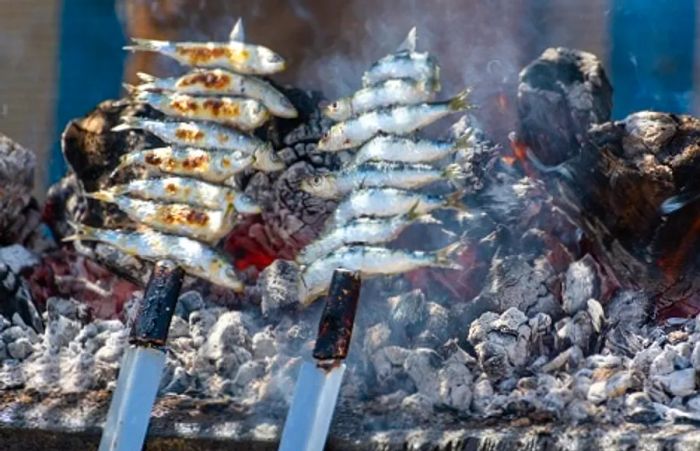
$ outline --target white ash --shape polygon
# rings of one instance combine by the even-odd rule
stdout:
[[[600,283],[580,261],[567,274],[589,274],[565,285],[572,307],[555,311],[561,318],[555,321],[548,313],[521,309],[512,305],[500,311],[486,311],[468,325],[451,315],[451,307],[428,297],[422,290],[408,290],[401,278],[371,281],[361,303],[340,401],[385,412],[387,427],[411,424],[417,418],[428,420],[437,412],[452,412],[459,418],[523,418],[560,421],[576,424],[594,421],[616,424],[626,421],[636,423],[688,422],[700,415],[700,404],[695,373],[700,370],[700,317],[659,326],[649,321],[641,293],[621,291],[604,308],[593,296],[600,292],[577,283]],[[284,262],[268,270],[281,278],[260,296],[279,297],[235,312],[209,303],[196,291],[185,291],[180,297],[170,329],[166,366],[159,393],[229,400],[247,408],[247,413],[278,425],[285,415],[301,361],[310,359],[322,304],[298,311],[284,299],[292,286],[286,282]],[[118,320],[91,320],[84,306],[72,300],[51,298],[44,315],[45,331],[39,335],[19,318],[0,318],[0,388],[63,393],[82,393],[94,390],[113,389],[124,348],[128,342],[128,329]],[[544,287],[548,272],[540,273],[542,266],[505,258],[505,264],[541,275],[522,276],[524,292],[535,298],[553,295]],[[513,293],[509,298],[529,310],[534,303],[524,295],[516,296],[513,288],[497,285],[499,293]],[[619,336],[611,334],[611,327],[621,327],[635,344],[635,353],[620,345]]]

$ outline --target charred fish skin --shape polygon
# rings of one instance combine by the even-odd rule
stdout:
[[[416,104],[429,101],[434,95],[433,85],[424,80],[419,81],[408,79],[390,79],[360,90],[350,96],[339,99],[331,103],[322,110],[327,117],[337,121],[342,121],[363,113],[380,108],[399,104],[403,105]]]
[[[377,247],[357,245],[343,246],[322,258],[316,260],[302,270],[300,283],[301,303],[306,306],[327,292],[334,269],[341,267],[354,271],[360,271],[363,277],[370,277],[376,275],[386,275],[403,273],[425,267],[434,267],[458,270],[463,269],[460,265],[452,261],[452,257],[462,245],[459,241],[442,249],[430,252],[417,251],[392,250],[381,247]]]
[[[266,147],[271,148],[271,144],[265,142],[254,136],[231,129],[222,125],[211,123],[179,121],[161,121],[132,116],[125,118],[123,123],[113,128],[112,131],[124,131],[132,129],[141,129],[153,134],[167,143],[180,146],[189,146],[201,148],[235,151],[240,151],[251,155],[256,149]]]
[[[452,113],[468,110],[471,106],[468,100],[470,90],[466,89],[453,98],[447,101],[393,107],[372,111],[361,115],[344,122],[338,123],[325,133],[318,144],[318,150],[336,151],[359,146],[378,134],[406,135],[426,126]]]
[[[136,74],[144,83],[135,87],[139,91],[157,91],[175,92],[191,95],[208,95],[245,96],[259,101],[275,116],[285,118],[296,118],[298,113],[290,101],[280,92],[269,83],[256,77],[239,74],[221,69],[192,71],[180,77],[157,78],[141,72]]]
[[[443,168],[436,168],[430,165],[380,162],[368,162],[361,166],[347,168],[335,173],[312,176],[303,180],[300,186],[303,191],[318,197],[333,199],[337,199],[354,190],[365,187],[383,187],[407,189],[419,188],[444,179],[451,181],[464,177],[464,170],[456,163]]]
[[[231,70],[238,73],[250,75],[270,75],[284,70],[286,65],[282,57],[268,48],[238,41],[222,42],[177,42],[132,38],[133,44],[124,48],[130,51],[145,51],[156,52],[174,59],[183,65],[206,68],[221,68]]]
[[[258,100],[241,97],[218,97],[196,96],[176,93],[172,94],[167,94],[145,91],[135,95],[135,101],[145,103],[169,116],[198,121],[211,121],[233,126],[244,131],[251,131],[263,125],[270,117],[269,111]]]
[[[152,149],[145,149],[125,154],[121,158],[119,163],[114,172],[133,165],[140,165],[152,168],[164,173],[194,177],[213,183],[224,183],[253,164],[254,155],[247,155],[242,152],[232,152],[221,150],[207,150],[189,147],[172,146]]]
[[[233,205],[238,213],[249,214],[256,214],[261,212],[261,208],[248,196],[229,187],[210,183],[195,178],[170,176],[154,178],[132,180],[124,184],[112,186],[106,190],[113,196],[122,196],[126,195],[142,199],[187,204],[192,206],[213,209],[226,209]]]
[[[172,259],[188,273],[220,286],[232,289],[237,292],[242,292],[244,288],[243,284],[238,278],[232,264],[221,254],[205,244],[189,238],[159,232],[143,226],[138,231],[131,231],[111,229],[101,229],[79,224],[72,224],[76,231],[74,235],[64,238],[64,242],[77,240],[96,241],[111,245],[127,254],[151,261],[156,261],[162,259]]]
[[[455,192],[446,196],[426,194],[395,188],[365,188],[354,191],[339,203],[328,224],[328,228],[339,227],[351,220],[362,216],[381,217],[388,217],[405,214],[411,211],[419,215],[426,214],[438,209],[454,209],[466,212],[466,208],[462,201],[462,192]]]
[[[148,226],[161,232],[183,236],[209,243],[214,243],[230,232],[234,225],[233,216],[234,210],[232,206],[224,210],[216,210],[206,209],[185,204],[156,202],[136,199],[125,196],[116,196],[107,191],[99,191],[90,193],[86,196],[102,201],[114,203],[134,221]]]
[[[408,213],[390,218],[371,218],[365,217],[352,220],[341,227],[332,229],[304,248],[296,258],[299,264],[307,265],[327,255],[336,249],[351,243],[380,244],[391,241],[399,236],[401,232],[416,221],[421,221],[425,223],[440,223],[429,215],[422,216],[410,211]]]
[[[363,144],[353,158],[352,165],[358,166],[370,161],[384,161],[410,163],[428,163],[440,160],[451,155],[458,150],[468,148],[470,144],[470,134],[466,134],[455,141],[443,141],[424,139],[417,140],[412,138],[380,135]]]

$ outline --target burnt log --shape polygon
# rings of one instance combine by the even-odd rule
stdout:
[[[592,55],[572,50],[550,49],[521,73],[518,99],[521,122],[515,143],[528,147],[535,164],[523,163],[539,170],[539,177],[546,181],[559,203],[585,234],[585,244],[622,287],[644,290],[656,299],[656,311],[661,317],[697,314],[700,310],[700,279],[697,275],[700,222],[700,202],[690,202],[668,215],[660,210],[665,201],[676,196],[692,198],[692,193],[700,190],[700,118],[655,112],[639,112],[619,121],[605,122],[610,110],[610,89],[606,88],[607,79],[599,63]],[[543,78],[554,91],[543,90]],[[587,63],[572,66],[572,60]]]
[[[518,89],[518,136],[526,142],[538,158],[546,164],[553,165],[558,164],[576,155],[590,126],[610,120],[612,105],[612,88],[600,62],[593,54],[565,48],[550,48],[521,71]]]

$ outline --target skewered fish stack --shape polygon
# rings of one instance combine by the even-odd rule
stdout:
[[[450,257],[461,244],[456,243],[434,252],[383,248],[414,222],[436,223],[429,213],[438,208],[462,208],[460,191],[444,196],[425,193],[422,189],[434,182],[460,179],[464,173],[458,164],[445,164],[456,150],[467,146],[469,137],[454,141],[439,141],[417,138],[413,133],[450,114],[468,109],[467,89],[449,101],[432,102],[435,93],[440,90],[439,67],[431,54],[416,52],[416,33],[414,27],[396,52],[376,61],[363,76],[363,88],[352,95],[333,102],[324,109],[325,114],[338,122],[323,136],[317,149],[330,152],[354,148],[352,160],[337,172],[314,176],[303,181],[302,189],[316,196],[340,200],[338,206],[320,237],[303,249],[296,261],[302,266],[300,288],[302,303],[308,304],[327,291],[334,269],[338,267],[361,271],[365,276],[402,273],[421,267],[461,268]]]
[[[168,146],[134,151],[123,155],[115,172],[136,164],[159,174],[155,177],[132,180],[100,191],[88,193],[89,197],[114,204],[139,225],[136,230],[109,230],[76,225],[77,234],[69,238],[106,242],[129,254],[148,260],[172,259],[188,273],[240,292],[244,288],[228,259],[213,246],[232,229],[237,214],[255,214],[261,211],[253,200],[236,189],[236,175],[249,168],[268,172],[284,169],[284,164],[277,157],[271,145],[251,134],[273,116],[294,118],[298,114],[287,98],[259,76],[272,74],[285,69],[284,59],[266,47],[245,43],[242,23],[240,19],[232,30],[229,42],[210,43],[174,42],[134,39],[135,45],[126,48],[135,51],[155,51],[195,68],[184,76],[160,79],[144,74],[139,75],[143,83],[134,87],[128,87],[135,99],[165,114],[168,120],[131,117],[113,130],[141,129],[160,138]]]

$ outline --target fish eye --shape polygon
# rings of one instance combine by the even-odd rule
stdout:
[[[283,61],[282,57],[278,55],[273,53],[268,56],[268,61],[272,63],[279,63]]]
[[[323,177],[317,175],[312,177],[311,182],[314,186],[319,186],[321,185],[323,181]]]
[[[336,101],[331,104],[331,108],[337,110],[339,107],[339,103]]]

